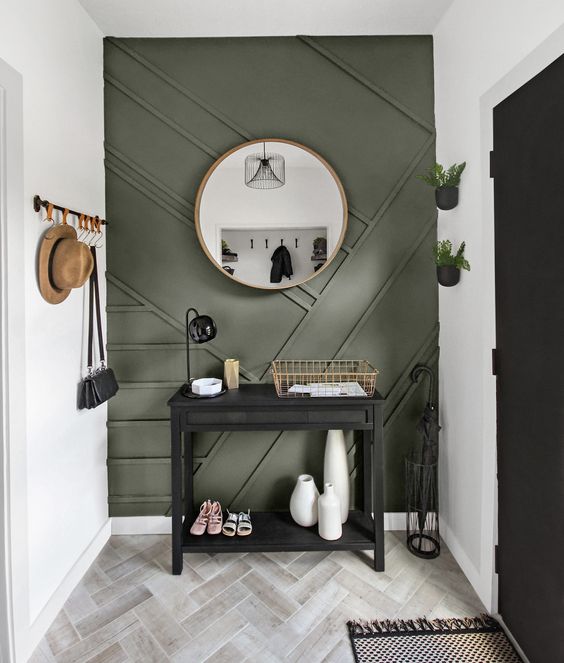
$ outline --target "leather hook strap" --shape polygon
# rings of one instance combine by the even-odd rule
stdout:
[[[53,203],[48,203],[47,210],[47,217],[46,215],[45,221],[49,221],[53,223],[54,223],[53,215],[54,207]]]
[[[67,218],[69,213],[69,209],[67,208],[65,208],[63,212],[62,220],[62,224],[64,225],[68,225],[67,220]]]

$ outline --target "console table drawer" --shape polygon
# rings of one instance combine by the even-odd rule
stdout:
[[[271,426],[278,424],[305,424],[309,423],[307,411],[301,411],[281,409],[276,411],[268,410],[248,410],[244,411],[224,410],[215,409],[208,411],[190,411],[186,413],[185,421],[188,426],[193,425],[200,425],[204,426],[215,425],[239,425],[243,426],[248,425],[258,425],[267,424]]]
[[[350,409],[352,410],[332,409],[313,409],[308,412],[308,423],[313,424],[320,424],[324,423],[329,424],[337,423],[342,424],[367,424],[372,423],[372,418],[370,410]]]

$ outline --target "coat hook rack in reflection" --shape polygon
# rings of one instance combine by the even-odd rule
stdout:
[[[268,239],[265,239],[265,246],[267,250],[268,248]]]
[[[67,214],[69,213],[74,216],[79,217],[83,216],[84,217],[97,218],[93,215],[87,215],[59,205],[54,204],[47,200],[42,200],[39,195],[35,195],[33,201],[33,207],[35,212],[39,212],[43,208],[48,209],[51,205],[52,208],[63,212],[68,209]],[[108,221],[103,219],[99,219],[100,225],[109,225]]]
[[[252,250],[254,247],[254,241],[252,238],[250,241],[251,247]]]
[[[284,245],[284,241],[282,238],[280,241],[280,245],[282,246]]]
[[[295,238],[295,247],[297,250],[298,246],[298,238]]]

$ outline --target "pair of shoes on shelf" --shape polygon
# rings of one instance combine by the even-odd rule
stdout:
[[[216,501],[208,499],[201,505],[199,514],[190,529],[190,533],[194,535],[202,535],[206,532],[211,535],[219,534],[222,530],[223,518],[221,504]]]
[[[227,509],[227,518],[222,530],[224,535],[231,536],[235,536],[236,533],[239,536],[249,536],[252,532],[252,525],[250,515],[250,508],[247,513],[241,512],[239,514],[231,513]]]

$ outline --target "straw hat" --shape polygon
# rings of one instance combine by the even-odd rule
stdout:
[[[39,250],[38,278],[40,291],[44,299],[51,304],[58,304],[65,300],[72,289],[81,287],[89,277],[93,269],[93,258],[88,246],[82,242],[78,241],[75,229],[70,225],[63,223],[50,228],[43,237]]]

